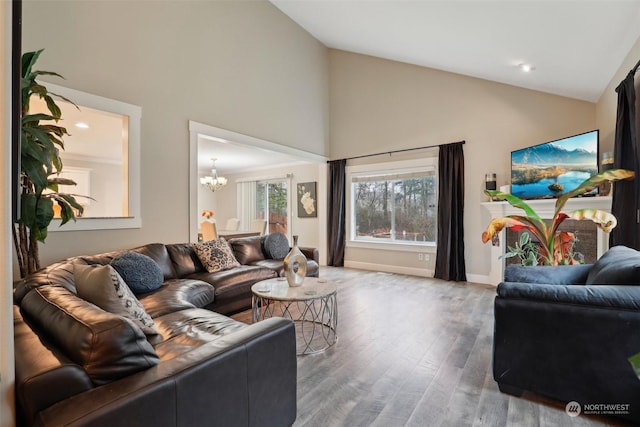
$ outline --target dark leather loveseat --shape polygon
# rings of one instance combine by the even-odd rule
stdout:
[[[229,242],[236,258],[240,264],[265,267],[277,272],[278,276],[284,277],[283,254],[286,254],[290,249],[285,237],[281,235],[280,239],[273,239],[286,246],[280,249],[278,254],[273,257],[269,248],[264,247],[270,242],[264,242],[270,236],[256,236],[232,239]],[[319,253],[317,248],[311,247],[298,247],[307,259],[307,271],[306,276],[311,277],[318,277],[319,273]]]
[[[207,274],[188,244],[150,244],[130,250],[149,256],[161,269],[165,280],[159,289],[138,296],[139,301],[155,323],[159,334],[148,337],[129,319],[103,310],[77,296],[74,281],[74,265],[107,264],[122,251],[92,256],[79,256],[51,265],[17,283],[14,292],[16,379],[15,386],[19,425],[34,426],[282,426],[291,425],[296,417],[296,363],[295,331],[292,322],[276,317],[249,326],[221,314],[235,311],[244,304],[251,285],[256,281],[277,276],[275,270],[259,266],[242,266],[226,271]]]
[[[529,391],[566,402],[579,402],[583,412],[617,416],[640,422],[640,382],[627,359],[640,351],[640,252],[621,246],[610,248],[594,265],[547,267],[526,267],[511,265],[506,268],[504,282],[498,286],[495,301],[495,317],[493,373],[501,391],[516,395]]]

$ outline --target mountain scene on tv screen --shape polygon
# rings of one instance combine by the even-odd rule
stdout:
[[[543,144],[513,152],[512,156],[511,193],[522,198],[552,198],[574,189],[586,179],[597,173],[597,136],[595,142],[593,151],[580,147],[576,147],[571,143],[564,147],[556,143]]]

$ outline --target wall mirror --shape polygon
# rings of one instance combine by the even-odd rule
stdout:
[[[63,163],[62,177],[69,178],[76,182],[77,186],[61,186],[61,191],[79,196],[75,198],[84,208],[84,212],[75,223],[71,222],[59,228],[55,222],[59,223],[59,219],[55,219],[50,231],[67,231],[128,228],[137,228],[141,226],[140,211],[139,172],[140,130],[141,108],[133,105],[52,84],[45,83],[49,91],[63,96],[74,102],[78,107],[57,98],[56,103],[62,111],[62,119],[59,124],[67,129],[70,135],[64,138],[65,150],[60,153]],[[35,112],[48,112],[43,101],[33,97],[31,101],[31,110]]]

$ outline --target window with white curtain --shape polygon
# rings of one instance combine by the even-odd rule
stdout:
[[[266,233],[280,232],[290,237],[291,206],[290,199],[290,194],[291,180],[289,176],[282,178],[267,178],[238,182],[238,211],[240,215],[241,224],[249,224],[256,219],[263,219],[267,220],[267,226]]]

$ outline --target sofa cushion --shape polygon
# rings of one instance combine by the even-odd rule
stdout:
[[[162,284],[164,277],[163,272],[155,261],[149,257],[140,253],[134,252],[126,252],[117,256],[111,261],[111,265],[120,275],[132,291],[136,294],[141,294],[152,291],[159,288]]]
[[[158,320],[158,326],[165,332],[163,336],[164,340],[156,345],[155,349],[161,361],[172,359],[180,355],[191,351],[195,348],[209,343],[240,330],[245,329],[248,325],[221,314],[205,309],[193,308],[163,315]]]
[[[157,290],[140,296],[139,300],[149,315],[154,319],[165,314],[195,308],[201,308],[213,302],[215,295],[215,288],[210,284],[200,280],[188,279],[173,279],[164,282],[162,286]]]
[[[261,237],[259,236],[251,236],[253,237],[235,238],[230,240],[229,243],[233,250],[235,256],[239,263],[245,265],[250,265],[258,261],[266,259],[263,253]]]
[[[82,299],[64,287],[51,285],[40,287],[29,292],[22,300],[21,310],[26,321],[32,326],[44,332],[47,338],[57,345],[67,357],[75,363],[82,366],[95,385],[104,384],[159,364],[158,356],[140,328],[127,318],[105,311],[93,304]]]
[[[636,285],[640,284],[640,252],[624,246],[616,246],[611,248],[596,261],[589,273],[586,283],[588,285],[598,284],[617,285]]]
[[[588,264],[559,266],[525,266],[518,264],[511,264],[506,266],[504,274],[504,282],[514,282],[544,284],[570,285],[571,284],[585,284],[588,275],[593,265]]]
[[[277,277],[276,272],[265,267],[240,265],[239,267],[213,273],[195,273],[188,278],[204,281],[214,286],[215,290],[216,301],[221,298],[234,297],[240,295],[246,295],[251,296],[250,286],[259,281]]]
[[[290,250],[289,244],[287,239],[285,235],[281,233],[273,233],[268,235],[264,236],[263,243],[263,251],[266,259],[271,259],[280,260],[284,259]]]
[[[167,249],[165,244],[159,243],[152,243],[131,249],[130,251],[139,253],[147,256],[153,260],[160,268],[166,281],[177,277]]]
[[[194,273],[207,271],[206,270],[198,258],[191,244],[189,243],[182,243],[178,244],[170,244],[166,246],[172,262],[177,278],[183,278]]]
[[[75,284],[78,296],[96,305],[106,311],[129,318],[139,326],[146,335],[156,335],[158,332],[152,319],[147,313],[144,308],[115,269],[110,265],[85,265],[75,264],[74,269]]]
[[[192,245],[196,254],[201,262],[209,273],[214,273],[220,271],[226,270],[240,266],[239,262],[235,259],[233,252],[225,239],[221,237],[217,240],[207,241],[208,242],[195,243]]]
[[[65,260],[43,268],[14,283],[13,299],[15,304],[20,304],[23,297],[31,290],[38,287],[48,285],[52,283],[62,286],[75,293],[74,274],[73,263]],[[82,259],[75,259],[74,262],[83,263]]]

